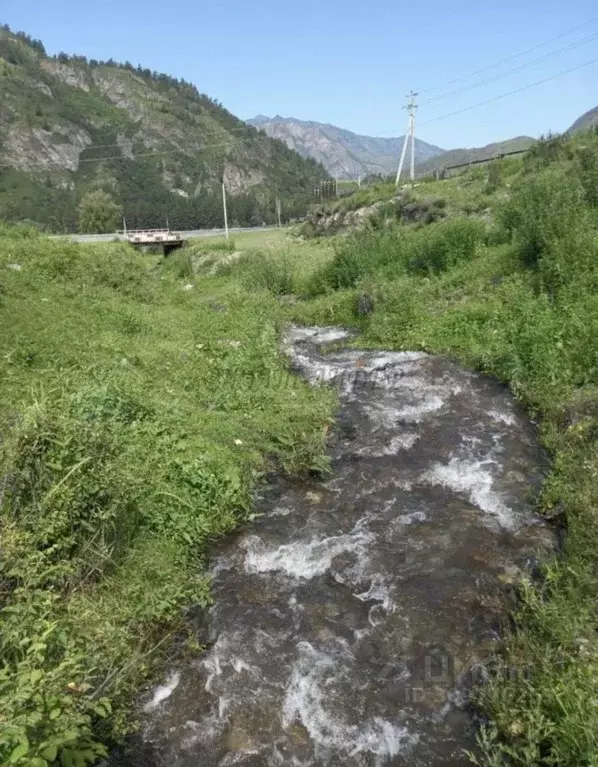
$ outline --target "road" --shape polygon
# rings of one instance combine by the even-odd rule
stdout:
[[[54,235],[54,237],[66,238],[76,242],[86,243],[101,242],[124,241],[125,237],[121,234],[114,233],[112,234],[84,234]],[[178,232],[182,235],[183,239],[191,239],[205,237],[213,237],[224,236],[226,230],[222,229],[206,229],[204,230],[197,230]],[[229,234],[254,232],[269,231],[275,229],[275,227],[238,227],[236,228],[229,228]]]

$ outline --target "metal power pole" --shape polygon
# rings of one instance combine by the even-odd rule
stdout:
[[[225,233],[225,237],[228,241],[229,237],[228,224],[227,211],[226,192],[224,180],[223,176],[222,183],[222,187],[223,209],[224,219]]]
[[[399,185],[407,149],[408,143],[411,142],[411,156],[410,179],[414,180],[415,150],[415,113],[417,109],[415,98],[418,94],[412,91],[407,95],[408,101],[407,105],[403,108],[407,110],[409,115],[408,122],[407,132],[405,133],[402,151],[396,178],[396,186]]]

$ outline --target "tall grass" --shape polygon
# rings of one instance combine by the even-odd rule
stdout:
[[[247,517],[255,484],[272,467],[291,473],[323,470],[323,434],[333,400],[326,392],[310,390],[288,374],[278,351],[279,302],[267,292],[243,289],[236,280],[202,276],[188,285],[190,276],[171,261],[144,256],[121,244],[82,246],[6,230],[0,233],[0,433],[0,503],[2,508],[0,590],[0,763],[23,767],[92,763],[105,753],[105,747],[135,726],[131,705],[144,681],[163,660],[175,632],[194,649],[184,611],[191,605],[206,605],[210,598],[203,565],[207,545]]]
[[[460,262],[475,257],[476,249],[484,240],[485,227],[481,222],[463,218],[458,218],[438,224],[434,227],[416,229],[405,227],[399,224],[361,231],[338,244],[334,258],[311,278],[310,294],[317,295],[327,291],[353,287],[363,278],[378,272],[394,275],[402,274],[435,275],[443,272]]]

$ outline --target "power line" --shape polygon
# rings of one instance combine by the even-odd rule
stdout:
[[[427,100],[423,104],[431,104],[436,102],[480,87],[521,71],[529,67],[567,51],[572,50],[598,37],[598,31],[582,39],[525,63],[492,77],[464,87],[453,90]]]
[[[172,149],[170,150],[156,151],[141,153],[134,153],[133,159],[144,157],[159,156],[184,152],[184,150],[178,149]],[[243,139],[231,142],[224,142],[217,144],[210,144],[204,145],[196,150],[196,152],[201,152],[208,149],[237,146],[244,143]],[[117,159],[127,159],[123,154],[105,157],[95,158],[86,158],[79,160],[79,163],[107,161]],[[94,148],[91,145],[89,149]]]
[[[448,87],[464,80],[508,63],[518,58],[534,51],[550,43],[567,36],[598,21],[598,16],[595,16],[582,24],[570,29],[531,47],[492,64],[456,78],[452,80],[436,86],[420,91],[420,93],[427,93],[444,88]]]
[[[104,157],[90,158],[79,159],[78,164],[93,162],[100,162],[114,160],[135,160],[141,157],[158,157],[171,154],[181,153],[185,150],[175,149],[156,151],[142,153],[134,153],[133,157],[129,158],[122,154]],[[245,143],[243,139],[229,142],[224,142],[217,144],[207,144],[194,151],[195,155],[205,150],[217,148],[231,148]],[[12,165],[7,163],[0,166],[5,167],[17,169]],[[91,145],[87,149],[95,148]]]
[[[432,119],[421,124],[427,125],[477,108],[493,102],[532,88],[585,67],[598,62],[598,58],[594,58],[569,69],[559,72],[553,75],[534,82],[508,92],[503,93],[489,99]]]

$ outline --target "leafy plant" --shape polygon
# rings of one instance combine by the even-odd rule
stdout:
[[[79,231],[85,233],[103,233],[112,232],[116,230],[122,217],[122,210],[109,194],[101,190],[87,193],[83,198],[78,207],[78,213]]]

